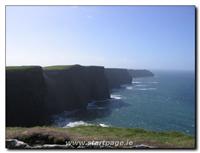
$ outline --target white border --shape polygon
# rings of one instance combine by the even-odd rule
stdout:
[[[4,0],[4,4],[9,5],[48,5],[46,4],[51,5],[198,5],[198,1],[196,0]]]
[[[5,145],[5,5],[196,5],[197,9],[199,8],[199,4],[200,2],[197,0],[0,0],[0,152],[6,152]],[[199,9],[197,12],[197,25],[199,25]],[[199,114],[197,111],[197,125],[199,122]],[[199,140],[198,138],[197,140],[197,148],[199,145]],[[183,152],[191,152],[193,151],[181,150]],[[161,150],[152,150],[157,152],[161,152]],[[197,39],[197,44],[199,44],[199,39]],[[199,95],[200,91],[198,91],[197,95]],[[199,110],[199,105],[196,106],[198,106],[197,110]],[[168,151],[173,152],[173,149]],[[37,150],[37,152],[43,152],[38,150]],[[199,67],[197,71],[199,72]],[[198,137],[199,139],[199,134],[198,132]],[[199,62],[196,64],[199,65]],[[29,151],[25,151],[23,152],[27,152]],[[198,38],[198,33],[197,36]],[[73,150],[76,151],[78,150]],[[90,150],[93,151],[95,150]]]

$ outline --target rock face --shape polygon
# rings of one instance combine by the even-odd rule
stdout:
[[[109,99],[110,97],[108,85],[106,78],[104,74],[104,67],[90,66],[87,67],[76,65],[69,68],[61,70],[45,70],[45,78],[48,90],[46,100],[46,106],[49,113],[57,113],[62,112],[65,110],[75,109],[80,108],[85,108],[89,102],[98,100],[102,100]]]
[[[130,74],[133,78],[142,77],[151,77],[155,75],[151,72],[147,70],[128,70]]]
[[[130,84],[132,81],[132,77],[129,73],[127,69],[123,69],[111,68],[106,68],[105,71],[106,76],[108,80],[109,87],[110,89],[114,88],[118,88],[123,84]]]
[[[6,126],[33,126],[43,124],[50,114],[63,112],[64,110],[68,110],[82,108],[86,108],[88,102],[95,100],[102,100],[109,99],[110,95],[107,80],[104,73],[104,67],[91,66],[87,67],[82,66],[78,65],[74,65],[67,68],[57,70],[53,69],[45,70],[38,66],[24,67],[8,67],[6,71]]]
[[[34,67],[21,67],[17,69],[14,67],[15,68],[10,68],[6,70],[6,126],[27,126],[38,125],[42,124],[45,111],[44,103],[44,99],[46,91],[46,87],[42,68],[37,66],[32,66]]]
[[[43,125],[44,121],[48,121],[48,117],[53,114],[60,113],[66,110],[81,109],[86,108],[88,103],[92,101],[98,101],[105,100],[110,98],[110,89],[119,87],[123,84],[128,84],[132,82],[132,77],[150,76],[154,75],[150,72],[145,70],[137,70],[117,69],[112,69],[110,68],[106,69],[100,66],[87,66],[73,65],[71,66],[56,66],[45,68],[44,69],[38,66],[12,67],[7,67],[6,72],[6,126],[28,126]]]

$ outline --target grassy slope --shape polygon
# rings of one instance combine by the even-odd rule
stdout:
[[[61,143],[59,144],[65,143],[66,140],[87,140],[85,141],[94,140],[109,140],[124,141],[131,140],[136,144],[143,144],[155,146],[159,148],[194,148],[194,145],[195,141],[193,137],[181,133],[175,132],[158,132],[146,131],[142,129],[124,128],[105,127],[95,126],[78,126],[80,127],[66,128],[43,127],[23,128],[19,127],[13,128],[6,128],[6,138],[18,138],[18,139],[26,142],[30,142],[30,139],[33,139],[33,134],[37,135],[39,133],[41,138],[41,135],[45,135],[53,141],[53,143]]]

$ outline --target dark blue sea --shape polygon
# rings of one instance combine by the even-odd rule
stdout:
[[[192,135],[196,134],[195,133],[195,76],[194,72],[186,71],[152,71],[155,75],[154,77],[150,77],[138,78],[133,79],[132,84],[124,85],[119,89],[113,89],[111,96],[112,99],[101,102],[92,102],[88,104],[87,110],[76,110],[69,112],[65,112],[61,114],[53,116],[54,123],[58,126],[67,127],[71,127],[79,125],[98,125],[106,127],[106,126],[139,128],[143,128],[148,130],[159,131],[178,131]]]

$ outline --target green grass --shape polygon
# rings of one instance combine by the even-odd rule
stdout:
[[[54,65],[56,66],[51,66],[43,67],[44,70],[66,70],[76,65]]]
[[[6,70],[12,71],[19,70],[31,70],[31,69],[39,67],[40,66],[8,66],[7,65]]]
[[[9,138],[17,138],[21,140],[28,141],[30,141],[30,139],[33,139],[33,135],[36,134],[44,135],[49,138],[54,142],[64,143],[67,139],[74,140],[83,140],[87,141],[96,140],[106,140],[125,141],[130,140],[134,142],[134,144],[145,144],[155,146],[159,148],[194,148],[195,142],[194,137],[177,132],[161,132],[147,131],[142,129],[132,128],[122,128],[110,127],[90,126],[77,126],[79,127],[67,128],[45,127],[22,128],[21,127],[9,128],[11,127],[6,128],[6,137]]]
[[[44,70],[66,70],[72,68],[74,66],[78,66],[76,65],[54,65],[56,66],[51,66],[43,67]],[[10,70],[8,71],[13,70],[30,70],[37,67],[41,67],[39,66],[8,66],[7,65],[6,70]]]

